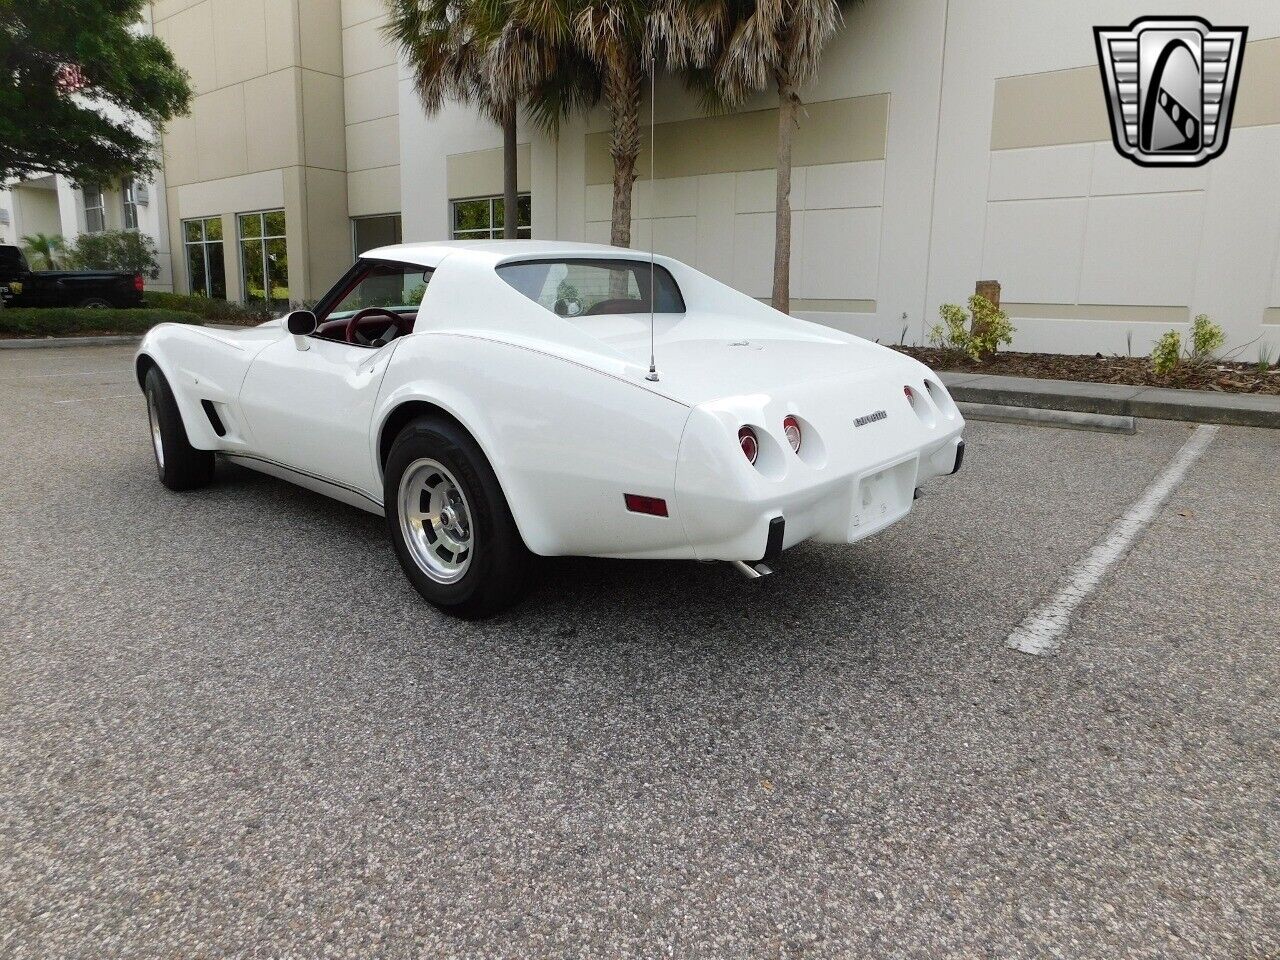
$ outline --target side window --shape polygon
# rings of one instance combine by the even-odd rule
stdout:
[[[431,271],[421,266],[404,264],[376,263],[355,281],[332,306],[323,319],[338,319],[372,307],[387,309],[397,313],[416,313],[425,295],[431,276]]]

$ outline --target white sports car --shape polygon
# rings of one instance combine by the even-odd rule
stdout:
[[[486,616],[519,598],[533,554],[731,561],[749,576],[761,575],[783,550],[805,540],[855,543],[907,515],[920,484],[958,470],[964,453],[963,418],[936,374],[902,354],[833,329],[789,317],[674,260],[606,246],[540,241],[471,241],[395,245],[367,252],[312,310],[244,330],[163,324],[147,333],[136,356],[136,376],[145,393],[160,480],[175,491],[208,484],[218,455],[384,516],[407,578],[427,600],[460,617]]]

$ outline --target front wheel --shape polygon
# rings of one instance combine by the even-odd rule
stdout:
[[[194,448],[190,443],[172,390],[158,367],[152,366],[144,378],[144,391],[146,399],[151,439],[159,478],[167,488],[178,491],[191,489],[207,485],[212,479],[214,468],[213,452]]]
[[[443,419],[421,418],[407,425],[394,442],[387,460],[384,479],[384,504],[390,534],[404,573],[423,597],[447,613],[467,619],[486,617],[514,604],[525,592],[531,558],[522,540],[495,474],[476,442],[458,425]]]

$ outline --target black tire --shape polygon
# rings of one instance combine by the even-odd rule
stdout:
[[[169,489],[179,491],[203,487],[211,482],[214,470],[214,452],[194,448],[190,443],[172,390],[158,367],[153,366],[144,377],[144,391],[147,401],[149,422],[152,428],[153,447],[159,479]],[[157,450],[156,429],[157,425],[159,438]]]
[[[113,305],[107,299],[100,297],[87,297],[77,304],[78,308],[85,309],[102,309],[109,308]]]
[[[489,462],[472,437],[456,423],[442,418],[422,417],[407,424],[392,444],[384,473],[384,502],[388,529],[399,561],[410,582],[425,599],[448,614],[467,619],[484,618],[509,607],[522,598],[527,588],[532,558],[520,535],[505,496]],[[424,460],[433,460],[455,478],[469,510],[470,558],[465,571],[453,582],[441,582],[429,575],[408,546],[400,520],[400,487],[407,470]]]

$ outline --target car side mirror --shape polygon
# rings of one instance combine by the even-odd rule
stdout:
[[[285,323],[286,329],[294,338],[296,347],[300,350],[309,350],[309,344],[305,338],[315,333],[318,327],[318,321],[314,313],[309,310],[295,310],[288,314]]]

